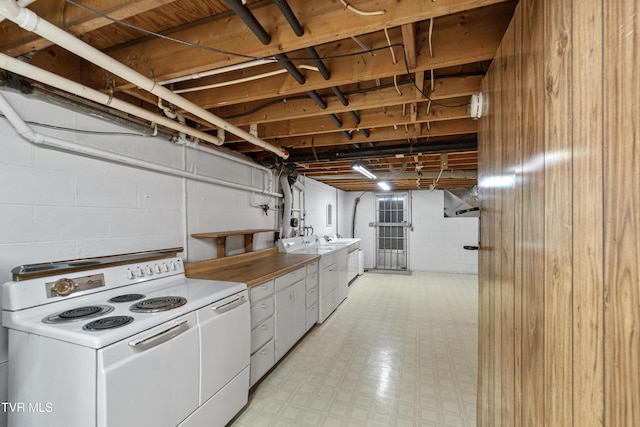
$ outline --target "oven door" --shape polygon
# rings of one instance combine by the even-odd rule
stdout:
[[[198,311],[198,319],[200,326],[202,355],[201,364],[202,373],[201,404],[203,404],[250,364],[250,313],[247,290],[218,301]],[[242,397],[244,401],[238,410],[246,403],[249,386],[247,382],[246,391]]]
[[[199,356],[198,327],[195,312],[192,312],[98,351],[97,406],[98,427],[130,426],[143,427],[175,427],[198,407],[199,369]]]

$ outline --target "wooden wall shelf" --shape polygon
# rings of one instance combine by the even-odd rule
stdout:
[[[249,229],[247,230],[237,230],[201,233],[197,233],[190,235],[194,238],[215,238],[217,243],[217,257],[219,258],[226,257],[226,237],[243,235],[245,244],[245,253],[253,252],[253,238],[256,233],[271,232],[277,232],[277,229]]]

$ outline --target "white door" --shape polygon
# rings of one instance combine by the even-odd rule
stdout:
[[[408,193],[394,193],[392,194],[382,194],[376,195],[376,218],[377,222],[374,224],[376,228],[376,269],[406,271],[408,268],[407,262],[408,256],[408,230],[411,225],[409,217]]]

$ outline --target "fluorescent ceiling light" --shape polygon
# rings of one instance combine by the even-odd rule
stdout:
[[[377,183],[378,187],[385,191],[389,191],[391,188],[390,183],[387,181],[378,181]]]
[[[376,176],[361,164],[359,163],[353,163],[352,165],[352,169],[353,169],[369,178],[370,179],[376,179]]]

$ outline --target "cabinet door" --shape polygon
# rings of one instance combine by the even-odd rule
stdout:
[[[305,331],[306,317],[306,305],[305,301],[306,295],[305,281],[301,280],[291,286],[276,293],[276,308],[275,312],[276,320],[275,336],[276,344],[276,360],[278,360],[301,338]]]

